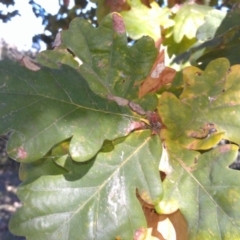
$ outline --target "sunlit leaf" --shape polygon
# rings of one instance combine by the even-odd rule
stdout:
[[[239,54],[235,53],[239,51],[239,39],[240,35],[239,32],[240,26],[238,21],[240,14],[240,12],[236,12],[232,11],[227,14],[217,10],[211,10],[206,17],[206,22],[198,29],[197,36],[199,39],[199,41],[187,51],[181,54],[174,59],[174,62],[184,62],[190,60],[192,64],[198,64],[203,70],[209,62],[217,58],[224,57],[230,61],[231,65],[240,63]],[[204,40],[204,42],[201,41]]]
[[[178,44],[183,38],[185,36],[190,39],[195,38],[198,27],[204,23],[204,18],[208,11],[209,11],[213,8],[207,6],[189,3],[186,3],[182,6],[181,6],[174,19],[175,23],[173,31],[174,39]]]
[[[97,94],[106,98],[109,94],[141,103],[144,107],[151,108],[156,104],[156,98],[153,96],[149,96],[142,100],[138,100],[138,86],[133,87],[135,82],[144,79],[148,74],[157,55],[157,50],[152,39],[148,37],[144,37],[131,47],[127,47],[127,39],[125,31],[124,22],[118,13],[112,13],[103,19],[98,28],[95,28],[89,23],[83,19],[77,18],[72,21],[68,30],[62,32],[62,41],[65,48],[64,56],[62,50],[46,51],[40,54],[39,59],[42,64],[50,67],[54,66],[57,67],[60,63],[64,63],[76,68],[86,80],[93,91]],[[70,53],[67,52],[66,48],[82,61],[82,64],[78,64],[73,58]],[[72,58],[72,63],[68,58]]]
[[[240,114],[239,95],[240,91],[239,84],[240,75],[239,74],[239,65],[232,66],[231,69],[227,59],[218,59],[210,63],[204,72],[196,67],[188,67],[183,71],[185,85],[184,90],[179,99],[172,94],[167,92],[163,93],[159,100],[159,113],[166,128],[161,130],[161,135],[163,139],[171,139],[190,149],[208,149],[216,145],[223,137],[236,143],[240,143],[240,136],[238,133],[240,126],[239,118]]]
[[[118,14],[114,13],[106,17],[100,26],[96,29],[83,19],[77,19],[73,20],[68,30],[62,32],[61,40],[62,44],[51,51],[46,51],[40,54],[41,63],[57,70],[52,70],[44,68],[35,73],[29,71],[10,63],[1,63],[0,71],[1,113],[1,131],[14,131],[8,146],[8,150],[11,157],[20,161],[33,161],[42,157],[56,144],[64,140],[72,137],[70,145],[70,151],[72,158],[78,161],[84,161],[94,156],[106,139],[111,140],[120,136],[124,136],[134,129],[138,118],[134,120],[129,107],[119,107],[108,99],[109,94],[139,103],[143,109],[152,110],[156,107],[157,101],[156,96],[152,95],[138,100],[138,87],[134,85],[135,81],[140,80],[146,77],[156,56],[157,52],[152,39],[146,37],[130,48],[127,45],[127,40],[122,19]],[[75,57],[81,60],[82,64],[76,62]],[[61,64],[69,64],[72,68],[66,67]],[[100,98],[97,94],[107,99]],[[77,56],[72,56],[72,52]]]
[[[171,174],[167,175],[163,183],[164,189],[164,197],[156,209],[160,213],[169,213],[179,208],[187,221],[188,227],[189,239],[240,239],[240,221],[239,223],[240,214],[238,210],[240,202],[240,185],[239,187],[240,176],[238,172],[227,167],[236,159],[238,152],[238,146],[230,144],[219,146],[210,151],[200,155],[198,152],[190,151],[180,147],[174,141],[168,141],[165,143],[168,151],[173,171]]]
[[[86,163],[79,163],[75,162],[69,157],[65,156],[64,166],[70,171],[64,174],[54,175],[55,170],[50,174],[39,177],[36,171],[36,178],[31,178],[22,183],[18,190],[18,196],[24,204],[22,208],[12,217],[10,224],[10,229],[14,234],[26,236],[28,240],[45,239],[45,240],[60,239],[64,240],[69,239],[73,240],[84,239],[96,239],[101,240],[112,239],[116,239],[117,235],[121,239],[132,239],[136,230],[142,228],[147,228],[146,222],[142,208],[136,196],[136,188],[143,199],[149,203],[154,204],[158,203],[162,196],[162,191],[158,168],[158,163],[161,153],[161,144],[158,136],[151,136],[150,131],[133,133],[123,141],[115,146],[113,150],[109,152],[101,152],[94,158]]]
[[[205,17],[205,21],[203,25],[198,28],[196,36],[198,40],[204,41],[213,38],[216,34],[216,32],[219,32],[219,28],[222,24],[227,14],[227,12],[225,12],[215,9],[210,10]]]
[[[126,25],[126,29],[129,35],[133,39],[138,39],[143,36],[147,35],[151,37],[156,41],[160,38],[161,34],[160,26],[163,26],[163,28],[168,28],[174,24],[173,20],[169,19],[169,17],[171,14],[170,9],[166,8],[160,8],[158,4],[154,1],[150,3],[150,7],[148,7],[139,0],[134,0],[132,1],[128,1],[128,3],[131,8],[127,11],[122,11],[121,14],[123,18]]]

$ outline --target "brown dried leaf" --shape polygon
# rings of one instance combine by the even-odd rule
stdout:
[[[126,0],[106,0],[106,5],[110,8],[110,12],[117,12],[126,11],[130,9],[130,6],[128,5]]]
[[[129,100],[116,96],[110,95],[108,95],[108,99],[111,100],[115,101],[119,106],[125,106],[129,104]]]
[[[167,84],[172,82],[175,76],[176,72],[175,70],[169,67],[166,67],[164,61],[164,50],[160,51],[156,60],[147,78],[144,80],[140,86],[139,91],[139,96],[140,98],[147,94],[148,93],[154,93],[157,91],[163,86]]]
[[[33,71],[37,71],[41,69],[33,60],[26,56],[23,56],[22,60],[21,58],[21,63],[27,68]]]
[[[141,115],[145,115],[147,113],[145,111],[140,105],[133,102],[129,102],[129,104],[128,104],[132,111],[133,111]]]
[[[58,47],[62,44],[61,37],[61,32],[58,32],[52,45],[55,49],[56,48]]]
[[[153,205],[147,203],[140,197],[138,193],[137,194],[138,200],[139,200],[141,204],[147,221],[148,229],[152,229],[152,231],[151,236],[157,238],[155,239],[164,240],[169,239],[173,239],[175,238],[170,238],[170,235],[172,237],[176,236],[175,240],[176,239],[181,240],[187,240],[188,238],[188,233],[187,224],[180,211],[178,210],[175,212],[171,214],[158,214],[155,210]],[[148,238],[146,239],[150,239],[152,238]]]

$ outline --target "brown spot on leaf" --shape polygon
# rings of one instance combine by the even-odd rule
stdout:
[[[23,147],[19,147],[21,148],[18,148],[17,153],[17,158],[20,159],[25,159],[27,157],[27,153]]]
[[[146,235],[147,230],[145,229],[147,228],[142,228],[144,227],[140,228],[135,231],[134,238],[132,239],[137,240],[144,240]]]
[[[197,72],[195,73],[197,76],[201,76],[203,74],[201,72]]]
[[[108,99],[111,100],[115,101],[119,106],[125,106],[129,104],[129,101],[128,100],[117,96],[109,95],[108,94]]]
[[[58,32],[52,45],[54,48],[58,48],[62,43],[61,38],[61,32]]]
[[[120,34],[126,33],[125,32],[125,25],[123,20],[121,16],[119,16],[121,15],[117,13],[113,13],[112,17],[113,21],[113,27],[116,32]]]
[[[159,134],[159,132],[161,128],[161,122],[160,117],[157,112],[153,112],[149,111],[147,113],[147,118],[149,121],[151,127],[152,133],[153,135],[158,134]]]
[[[36,61],[32,59],[27,56],[22,55],[22,54],[17,51],[13,49],[10,49],[13,55],[13,56],[20,64],[33,71],[37,71],[41,69],[37,64],[37,62]]]
[[[217,97],[213,97],[209,96],[208,98],[210,102],[210,104],[214,101],[215,101]]]
[[[134,121],[133,122],[132,121],[126,130],[126,132],[127,134],[134,130],[138,130],[145,129],[146,127],[145,123],[144,122],[140,122]]]
[[[226,145],[222,145],[219,147],[219,151],[222,153],[224,153],[230,151],[231,147],[231,145],[229,144],[224,144]]]
[[[132,111],[133,111],[141,115],[145,115],[147,113],[145,111],[140,105],[133,102],[129,102],[129,104],[128,104]]]
[[[21,62],[24,66],[30,70],[35,71],[37,71],[41,69],[34,61],[35,60],[33,60],[28,57],[24,56],[21,60]]]
[[[198,132],[196,131],[192,131],[188,133],[188,136],[193,137],[191,138],[203,139],[207,137],[209,136],[207,135],[213,134],[211,133],[217,132],[215,125],[212,123],[207,123],[203,125],[205,126],[200,129],[202,130]]]

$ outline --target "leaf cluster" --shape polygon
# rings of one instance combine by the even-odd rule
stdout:
[[[149,2],[151,8],[139,1],[131,1],[131,10],[124,4],[117,6],[110,4],[111,8],[121,7],[122,16],[116,12],[106,15],[96,29],[86,20],[77,18],[72,21],[68,29],[61,32],[55,40],[53,50],[47,50],[39,54],[36,63],[27,58],[20,59],[23,66],[12,62],[0,62],[0,132],[11,132],[11,137],[7,146],[10,157],[20,162],[19,176],[22,181],[17,194],[23,205],[10,221],[10,229],[14,234],[24,236],[28,239],[105,239],[161,239],[171,236],[183,239],[216,239],[240,239],[239,208],[240,200],[239,173],[228,166],[237,158],[240,139],[238,132],[240,127],[239,118],[240,67],[238,58],[234,58],[231,47],[238,42],[238,23],[234,20],[239,13],[235,10],[224,14],[207,6],[186,3],[173,14],[170,9],[161,9],[153,2]],[[186,61],[188,66],[167,64],[168,52],[173,45],[173,55],[177,54],[179,45],[184,42],[188,45],[195,42],[195,46],[178,57],[176,61]],[[185,227],[185,232],[178,232],[171,214],[176,214]],[[130,17],[129,13],[137,15],[136,19],[147,23],[140,30]],[[148,24],[161,25],[162,20],[167,25],[165,32],[157,33],[156,29]],[[129,47],[125,31],[130,35],[139,40]],[[170,49],[162,50],[162,45],[167,45]],[[155,227],[152,232],[150,227],[154,220]],[[159,36],[165,35],[165,40],[158,40]],[[215,21],[210,21],[210,15],[215,16]],[[141,14],[151,21],[146,21]],[[215,52],[222,57],[217,58]],[[204,64],[199,65],[200,59]]]

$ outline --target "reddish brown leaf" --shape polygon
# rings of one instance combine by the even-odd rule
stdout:
[[[110,8],[110,12],[117,12],[126,11],[130,9],[129,5],[128,5],[126,0],[106,0],[106,5]]]
[[[159,134],[159,133],[161,126],[161,122],[160,117],[157,112],[153,112],[149,111],[147,113],[147,118],[150,124],[152,132],[153,135],[158,134]]]
[[[35,64],[33,60],[26,56],[23,56],[22,60],[21,58],[21,63],[27,68],[33,71],[37,71],[41,69],[40,68],[37,64]]]
[[[188,233],[187,224],[180,211],[178,210],[175,212],[171,214],[165,215],[167,214],[159,214],[154,210],[154,206],[145,202],[140,196],[137,191],[137,196],[142,206],[147,222],[148,229],[151,228],[152,230],[151,236],[155,237],[160,240],[164,240],[166,239],[162,236],[167,234],[171,235],[171,233],[167,231],[174,231],[173,233],[176,235],[178,240],[184,240],[188,239]],[[168,220],[171,222],[172,228],[170,227],[167,229],[162,226],[166,226],[167,225],[162,223],[167,220]]]
[[[160,51],[156,60],[148,76],[142,83],[140,86],[139,93],[139,97],[142,97],[148,93],[154,93],[160,89],[163,86],[167,84],[172,82],[175,76],[176,72],[175,70],[169,67],[166,67],[164,61],[164,50]]]

